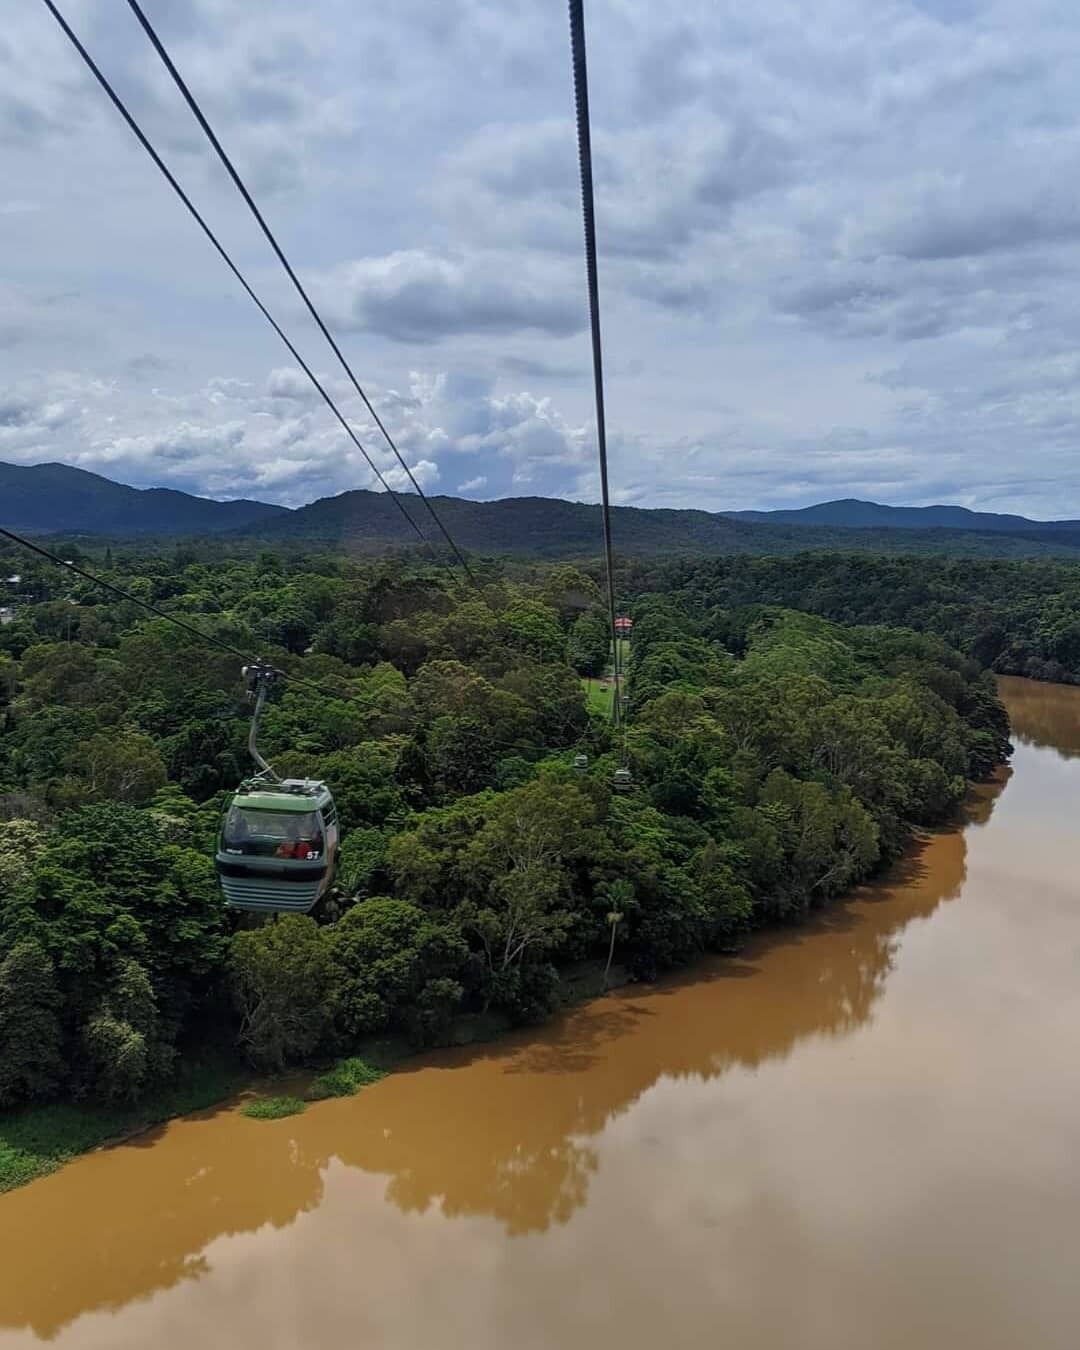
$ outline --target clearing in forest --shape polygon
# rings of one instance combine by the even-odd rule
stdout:
[[[611,719],[614,690],[613,668],[610,658],[603,674],[600,678],[583,677],[582,682],[585,689],[589,711],[597,713],[608,719]],[[619,639],[619,656],[624,692],[626,684],[625,674],[629,655],[630,639]]]

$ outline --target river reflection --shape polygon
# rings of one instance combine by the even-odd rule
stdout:
[[[1067,1216],[1077,1217],[1078,1061],[1071,817],[1080,806],[1080,772],[1019,734],[1015,774],[975,791],[963,826],[928,838],[887,881],[861,890],[805,928],[762,936],[736,959],[716,959],[685,979],[621,991],[553,1024],[482,1049],[428,1055],[350,1100],[321,1103],[301,1117],[267,1124],[222,1109],[90,1157],[0,1200],[0,1349],[30,1347],[46,1336],[68,1350],[251,1344],[538,1350],[547,1346],[682,1347],[725,1340],[743,1350],[910,1350],[910,1346],[1073,1346],[1074,1313]],[[1080,690],[1057,690],[1066,721],[1080,711]]]
[[[1062,696],[1062,686],[1045,683],[1014,676],[998,676],[997,680],[1001,696],[1008,704],[1013,738],[1036,746],[1054,749],[1064,757],[1080,756],[1080,701]]]

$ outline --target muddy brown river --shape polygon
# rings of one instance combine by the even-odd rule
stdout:
[[[737,959],[717,959],[684,979],[612,995],[547,1028],[478,1051],[441,1053],[413,1063],[352,1099],[322,1103],[296,1119],[258,1123],[225,1108],[100,1152],[0,1200],[0,1350],[28,1350],[46,1340],[61,1350],[208,1350],[219,1347],[421,1350],[647,1350],[718,1346],[749,1350],[1076,1350],[1080,1325],[1080,690],[1003,679],[1017,748],[1011,771],[975,793],[963,825],[932,837],[884,882],[865,888],[805,929],[761,937]]]

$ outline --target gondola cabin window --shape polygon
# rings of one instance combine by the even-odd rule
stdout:
[[[277,811],[233,805],[226,816],[223,832],[224,851],[230,855],[275,857],[314,860],[322,856],[324,844],[317,814],[313,812]]]

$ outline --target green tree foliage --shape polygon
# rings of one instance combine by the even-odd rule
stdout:
[[[72,751],[68,759],[68,767],[85,770],[87,797],[97,800],[111,800],[141,804],[150,800],[167,779],[166,768],[152,738],[142,733],[130,729],[119,733],[101,734],[92,737]]]
[[[0,904],[6,908],[13,904],[15,896],[30,882],[36,865],[45,847],[45,838],[40,827],[30,820],[15,819],[8,821],[0,822]]]
[[[63,1081],[64,1065],[61,1050],[60,995],[52,962],[38,943],[25,939],[14,944],[0,963],[0,1105],[5,1106],[46,1097]]]
[[[564,652],[566,639],[559,622],[559,616],[552,607],[540,600],[522,598],[509,605],[502,615],[502,626],[510,646],[542,662],[558,660]]]
[[[448,1040],[455,1016],[495,1008],[517,1023],[543,1018],[559,1001],[566,967],[584,961],[646,979],[710,950],[732,950],[755,925],[799,919],[898,854],[915,826],[935,824],[954,811],[970,779],[988,774],[1008,753],[1008,723],[983,664],[1046,678],[1080,678],[1080,587],[1064,565],[834,557],[626,562],[619,593],[635,620],[628,670],[631,715],[624,738],[587,712],[581,676],[599,674],[610,660],[608,621],[597,580],[579,566],[478,563],[485,596],[453,596],[442,573],[408,559],[352,559],[214,546],[110,559],[118,583],[324,689],[281,681],[264,712],[262,746],[282,774],[323,777],[333,789],[343,830],[336,884],[312,916],[257,920],[225,912],[212,869],[213,840],[226,794],[247,771],[247,704],[235,659],[131,605],[30,562],[20,615],[0,632],[0,817],[0,873],[0,1103],[92,1094],[127,1103],[176,1072],[177,1061],[212,1038],[236,1044],[263,1070],[355,1051],[358,1039],[392,1033],[425,1045]],[[611,776],[627,755],[634,790],[614,793]]]
[[[222,964],[224,920],[210,861],[204,853],[169,842],[160,822],[150,813],[111,803],[75,810],[35,843],[33,867],[24,869],[0,909],[0,951],[9,951],[28,941],[40,948],[52,965],[59,992],[66,1081],[86,1083],[110,1096],[127,1097],[169,1072],[173,1048],[202,997],[212,985]]]
[[[386,834],[377,828],[360,826],[352,829],[346,836],[340,846],[338,860],[338,881],[348,896],[360,897],[371,893],[373,879],[380,875],[385,866],[388,842]]]
[[[238,1037],[255,1066],[276,1071],[314,1055],[328,1040],[332,1025],[333,967],[327,932],[307,916],[285,915],[259,928],[235,933],[230,946],[229,963],[233,993],[239,1016]]]
[[[107,991],[87,1021],[82,1038],[82,1048],[92,1072],[91,1080],[99,1093],[109,1100],[134,1101],[147,1084],[164,1076],[171,1064],[174,1049],[161,1039],[157,1002],[149,975],[144,967],[130,956],[119,957]]]
[[[580,615],[571,629],[568,642],[568,658],[570,663],[581,676],[596,677],[603,673],[611,657],[611,635],[608,621],[600,612],[592,611]]]
[[[575,743],[585,730],[587,722],[586,706],[580,681],[567,666],[552,664],[529,664],[509,670],[499,681],[499,687],[520,699],[533,713],[532,733],[549,746],[558,747]]]
[[[319,757],[312,766],[322,778],[332,784],[343,827],[346,831],[359,826],[382,826],[405,810],[406,800],[399,776],[402,746],[396,739],[388,738],[381,741],[365,741],[348,749]],[[280,760],[283,767],[287,765],[287,760]]]
[[[589,611],[603,611],[603,600],[601,590],[596,580],[577,567],[569,564],[561,564],[545,569],[539,577],[543,601],[557,612],[560,622],[565,626],[575,625],[576,620]]]
[[[327,931],[333,968],[334,1008],[337,1030],[346,1045],[362,1035],[392,1027],[404,1028],[421,1043],[432,1043],[442,1038],[465,990],[456,978],[467,961],[468,947],[455,924],[435,920],[418,907],[401,900],[375,896],[353,907]]]
[[[590,828],[595,817],[592,802],[577,785],[546,777],[493,798],[485,823],[471,843],[467,862],[473,898],[463,911],[467,926],[479,936],[490,969],[499,973],[558,946],[574,918],[566,901],[572,897],[571,869],[586,856],[595,832]]]
[[[861,624],[908,628],[945,639],[951,646],[997,672],[1071,683],[1080,682],[1080,646],[1076,616],[1080,611],[1080,569],[1066,561],[1015,561],[816,553],[790,557],[738,557],[716,558],[655,569],[649,581],[658,589],[680,588],[704,609],[715,607],[715,625],[728,623],[730,614],[765,604],[802,609],[846,625]]]
[[[431,661],[422,668],[409,687],[418,724],[428,726],[445,717],[469,720],[484,727],[488,739],[509,742],[531,730],[533,717],[527,704],[515,694],[495,686],[485,678],[458,661]]]

